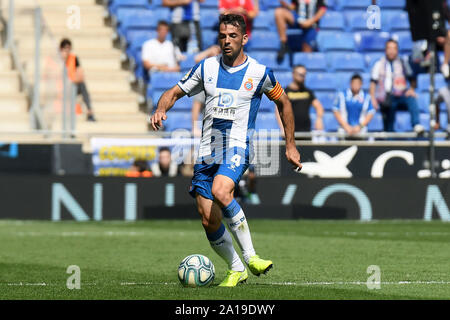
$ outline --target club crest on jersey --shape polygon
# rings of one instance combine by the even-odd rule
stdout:
[[[247,91],[251,91],[253,89],[253,85],[252,81],[253,81],[250,77],[247,81],[247,82],[244,83],[244,87]]]

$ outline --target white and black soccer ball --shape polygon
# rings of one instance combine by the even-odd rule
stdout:
[[[183,259],[178,268],[178,277],[182,285],[186,287],[199,287],[206,286],[210,285],[213,281],[215,276],[215,269],[213,264],[211,260],[207,257],[203,255],[199,254],[190,255]]]

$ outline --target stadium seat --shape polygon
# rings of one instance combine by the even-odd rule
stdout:
[[[419,95],[418,100],[420,112],[425,113],[429,113],[430,96],[428,92],[419,92]],[[445,102],[442,102],[439,106],[439,110],[442,112],[447,110],[446,107]],[[437,98],[438,93],[437,90],[435,95]]]
[[[319,50],[323,52],[332,51],[354,51],[355,46],[354,45],[354,41],[353,37],[351,33],[339,32],[324,32],[320,31],[318,35],[317,39]]]
[[[336,93],[334,92],[323,92],[317,91],[319,92],[315,92],[315,94],[316,98],[320,101],[325,111],[331,111],[336,97]]]
[[[370,72],[376,62],[386,54],[379,52],[373,52],[371,53],[366,53],[365,55],[366,69]]]
[[[429,131],[430,127],[430,116],[429,114],[421,113],[419,116],[419,121],[422,126],[424,126],[425,130]]]
[[[157,19],[154,13],[150,10],[138,10],[134,14],[126,15],[120,23],[119,27],[117,29],[120,35],[124,35],[131,30],[146,30],[155,29],[156,25]]]
[[[412,131],[412,129],[410,113],[406,111],[397,111],[396,113],[394,127],[394,131],[397,132],[408,132]]]
[[[344,17],[342,13],[337,11],[331,11],[327,10],[326,14],[321,18],[320,23],[320,29],[323,30],[329,30],[344,31],[345,25]]]
[[[344,12],[346,20],[347,30],[347,31],[351,32],[360,31],[366,31],[367,29],[367,19],[364,14],[358,11],[348,11]]]
[[[110,2],[109,9],[109,10],[111,14],[116,15],[119,9],[127,8],[138,9],[150,9],[151,7],[148,0],[115,0]]]
[[[203,50],[204,50],[213,45],[218,43],[217,38],[217,31],[207,30],[202,30],[202,34]]]
[[[371,0],[341,0],[340,3],[340,8],[342,8],[344,10],[349,10],[360,9],[365,11],[367,7],[371,5]]]
[[[175,112],[182,111],[188,111],[192,110],[192,106],[193,100],[189,97],[186,94],[185,96],[178,100],[171,109],[170,112],[177,111]],[[155,109],[157,103],[162,95],[166,90],[164,89],[151,89],[149,85],[147,91],[147,97],[152,99]]]
[[[447,128],[448,124],[448,120],[447,113],[445,112],[441,112],[440,115],[440,128],[444,129],[445,130]]]
[[[335,76],[331,73],[314,72],[310,72],[306,77],[306,79],[305,83],[307,87],[313,90],[329,91],[334,92],[336,89],[336,85]]]
[[[167,131],[173,131],[177,129],[184,129],[191,130],[192,128],[192,115],[190,111],[176,111],[178,112],[173,112],[168,115],[167,119],[163,123],[166,132]]]
[[[428,73],[423,73],[425,74],[419,74],[417,77],[417,87],[418,91],[423,92],[427,92],[429,91],[430,81],[430,77]],[[435,88],[436,92],[441,88],[447,86],[444,76],[440,73],[436,73],[438,74],[435,74]]]
[[[267,10],[272,9],[279,7],[280,7],[280,5],[279,1],[267,0],[260,0],[260,3],[263,5],[261,6]]]
[[[275,72],[274,74],[277,80],[283,88],[286,88],[292,81],[292,72],[288,71],[290,72]]]
[[[384,52],[385,46],[386,41],[390,39],[390,34],[386,32],[368,31],[363,32],[359,32],[355,33],[355,40],[357,51],[362,52]]]
[[[259,130],[264,129],[268,130],[275,129],[279,129],[279,126],[274,112],[258,112],[255,124],[255,130]]]
[[[390,32],[405,31],[411,32],[410,31],[410,27],[409,20],[407,12],[400,12],[402,13],[396,15],[389,18],[389,27],[388,27]]]
[[[327,71],[327,63],[324,54],[319,52],[310,53],[306,53],[300,52],[299,53],[295,53],[293,56],[293,65],[297,65],[300,64],[305,65],[308,71]]]
[[[180,65],[181,73],[184,73],[183,74],[190,70],[196,63],[195,64],[195,59],[194,59],[196,54],[186,54],[186,59],[180,62]]]
[[[168,89],[172,87],[178,83],[183,76],[183,74],[182,73],[174,72],[166,73],[160,72],[156,72],[158,73],[153,73],[150,80],[153,90],[160,89]]]
[[[250,51],[252,52],[248,55],[253,58],[263,65],[265,65],[275,71],[290,71],[291,69],[289,62],[289,58],[287,54],[282,63],[278,64],[276,60],[277,53],[275,52],[266,52]]]
[[[217,25],[218,23],[219,13],[217,9],[201,9],[200,12],[200,24],[202,29],[211,29]]]
[[[382,116],[380,112],[376,112],[373,117],[371,121],[368,123],[367,128],[369,132],[375,132],[384,131],[384,128]]]
[[[259,111],[264,112],[271,112],[273,113],[275,109],[275,103],[267,98],[264,94],[263,97],[262,97],[259,109]]]
[[[338,71],[344,71],[363,72],[365,69],[365,64],[363,55],[359,53],[354,52],[350,53],[344,52],[329,52],[327,56],[331,70],[335,72]]]
[[[339,125],[333,113],[331,112],[325,112],[323,118],[324,127],[325,131],[330,132],[336,132],[339,127]]]
[[[399,52],[402,54],[411,52],[413,43],[410,31],[401,31],[392,34],[392,38],[398,41],[399,47]]]
[[[383,9],[404,9],[406,4],[406,1],[404,0],[378,0],[377,3],[378,6]]]
[[[276,27],[274,17],[274,12],[272,11],[261,11],[259,15],[254,19],[253,24],[253,28],[255,31],[258,30],[263,30],[270,31],[268,30],[276,31]]]
[[[279,48],[279,38],[276,32],[259,31],[255,31],[252,33],[252,37],[249,44],[247,45],[247,49],[256,50],[278,50]]]
[[[200,2],[201,9],[206,8],[213,8],[218,9],[218,0],[205,0],[204,2]]]

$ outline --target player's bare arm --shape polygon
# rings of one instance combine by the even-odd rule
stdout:
[[[294,131],[295,129],[294,115],[293,114],[292,106],[286,94],[284,92],[278,100],[274,100],[277,106],[283,126],[285,135],[286,147],[286,154],[287,160],[300,170],[302,167],[300,160],[300,154],[297,149],[295,143]]]
[[[154,130],[159,130],[162,126],[162,121],[167,119],[166,113],[175,103],[178,99],[182,98],[185,94],[177,84],[175,86],[168,90],[164,92],[160,99],[159,99],[157,108],[151,118],[151,125]]]

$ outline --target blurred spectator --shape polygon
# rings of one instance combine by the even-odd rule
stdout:
[[[376,111],[372,105],[370,95],[366,93],[362,90],[362,86],[363,82],[362,78],[358,73],[352,76],[350,83],[350,88],[344,91],[339,92],[336,98],[333,108],[333,112],[338,122],[341,126],[340,130],[344,130],[349,136],[351,136],[368,131],[366,127],[373,117]]]
[[[157,27],[157,38],[148,40],[142,45],[142,59],[144,67],[149,73],[154,71],[173,72],[179,72],[180,68],[178,61],[183,58],[178,48],[174,46],[172,42],[166,39],[169,32],[169,26],[167,22],[163,21],[159,21]]]
[[[199,127],[199,116],[204,106],[206,97],[203,91],[193,97],[192,116],[192,133],[194,137],[201,137],[201,130]],[[222,51],[218,45],[214,45],[199,53],[194,57],[195,63],[198,63],[204,59],[210,57],[219,55]]]
[[[401,59],[398,55],[398,45],[397,41],[391,39],[386,42],[385,51],[385,56],[383,57],[374,64],[371,74],[370,94],[372,99],[372,104],[377,111],[379,108],[383,115],[384,129],[390,132],[394,131],[395,113],[401,107],[406,107],[409,111],[411,115],[411,123],[415,132],[420,134],[424,132],[424,127],[419,124],[419,109],[416,97],[417,97],[415,90],[416,82],[413,76],[411,68],[408,62]],[[410,88],[408,88],[407,80],[410,80]]]
[[[219,8],[220,14],[226,14],[228,13],[239,14],[243,16],[247,27],[246,31],[250,39],[253,24],[253,20],[259,13],[259,0],[219,0]]]
[[[311,122],[309,112],[311,104],[315,108],[317,116],[315,124],[315,130],[323,130],[323,116],[324,110],[319,100],[315,97],[314,92],[305,86],[305,81],[307,70],[305,66],[301,65],[294,66],[292,74],[294,80],[284,89],[292,105],[295,121],[295,132],[311,132]]]
[[[82,95],[85,104],[87,109],[87,121],[96,121],[92,108],[89,94],[86,86],[85,81],[84,73],[79,60],[77,56],[72,53],[72,44],[70,40],[65,38],[61,40],[60,45],[60,53],[62,58],[65,62],[68,74],[68,78],[76,85],[77,91],[77,95]]]
[[[439,89],[439,92],[437,98],[435,102],[437,111],[436,113],[436,117],[437,123],[435,129],[439,129],[440,125],[439,109],[439,105],[443,102],[445,102],[447,110],[447,120],[448,118],[447,124],[447,128],[442,128],[446,130],[450,139],[450,89],[449,87],[450,83],[447,83],[447,86]]]
[[[288,25],[292,27],[296,27],[302,29],[301,39],[302,51],[307,52],[312,52],[315,46],[315,41],[317,34],[316,30],[319,25],[319,21],[325,13],[327,8],[325,0],[292,0],[290,5],[286,1],[280,0],[281,7],[275,9],[275,20],[280,40],[280,50],[279,48],[277,59],[280,64],[283,60],[285,54],[288,50],[286,29]]]
[[[153,176],[151,171],[149,171],[147,161],[143,160],[135,160],[129,171],[126,172],[126,177],[134,177],[132,178],[143,177],[148,178]]]
[[[171,8],[172,16],[172,22],[170,27],[171,31],[173,44],[178,47],[183,52],[187,52],[187,45],[191,35],[190,23],[194,23],[198,48],[199,52],[202,47],[202,42],[200,22],[200,2],[204,2],[206,0],[163,0],[161,5]]]
[[[159,150],[159,159],[157,163],[156,162],[151,165],[151,170],[154,177],[174,177],[181,173],[180,172],[178,164],[171,159],[171,152],[169,148],[165,147],[161,147]]]

